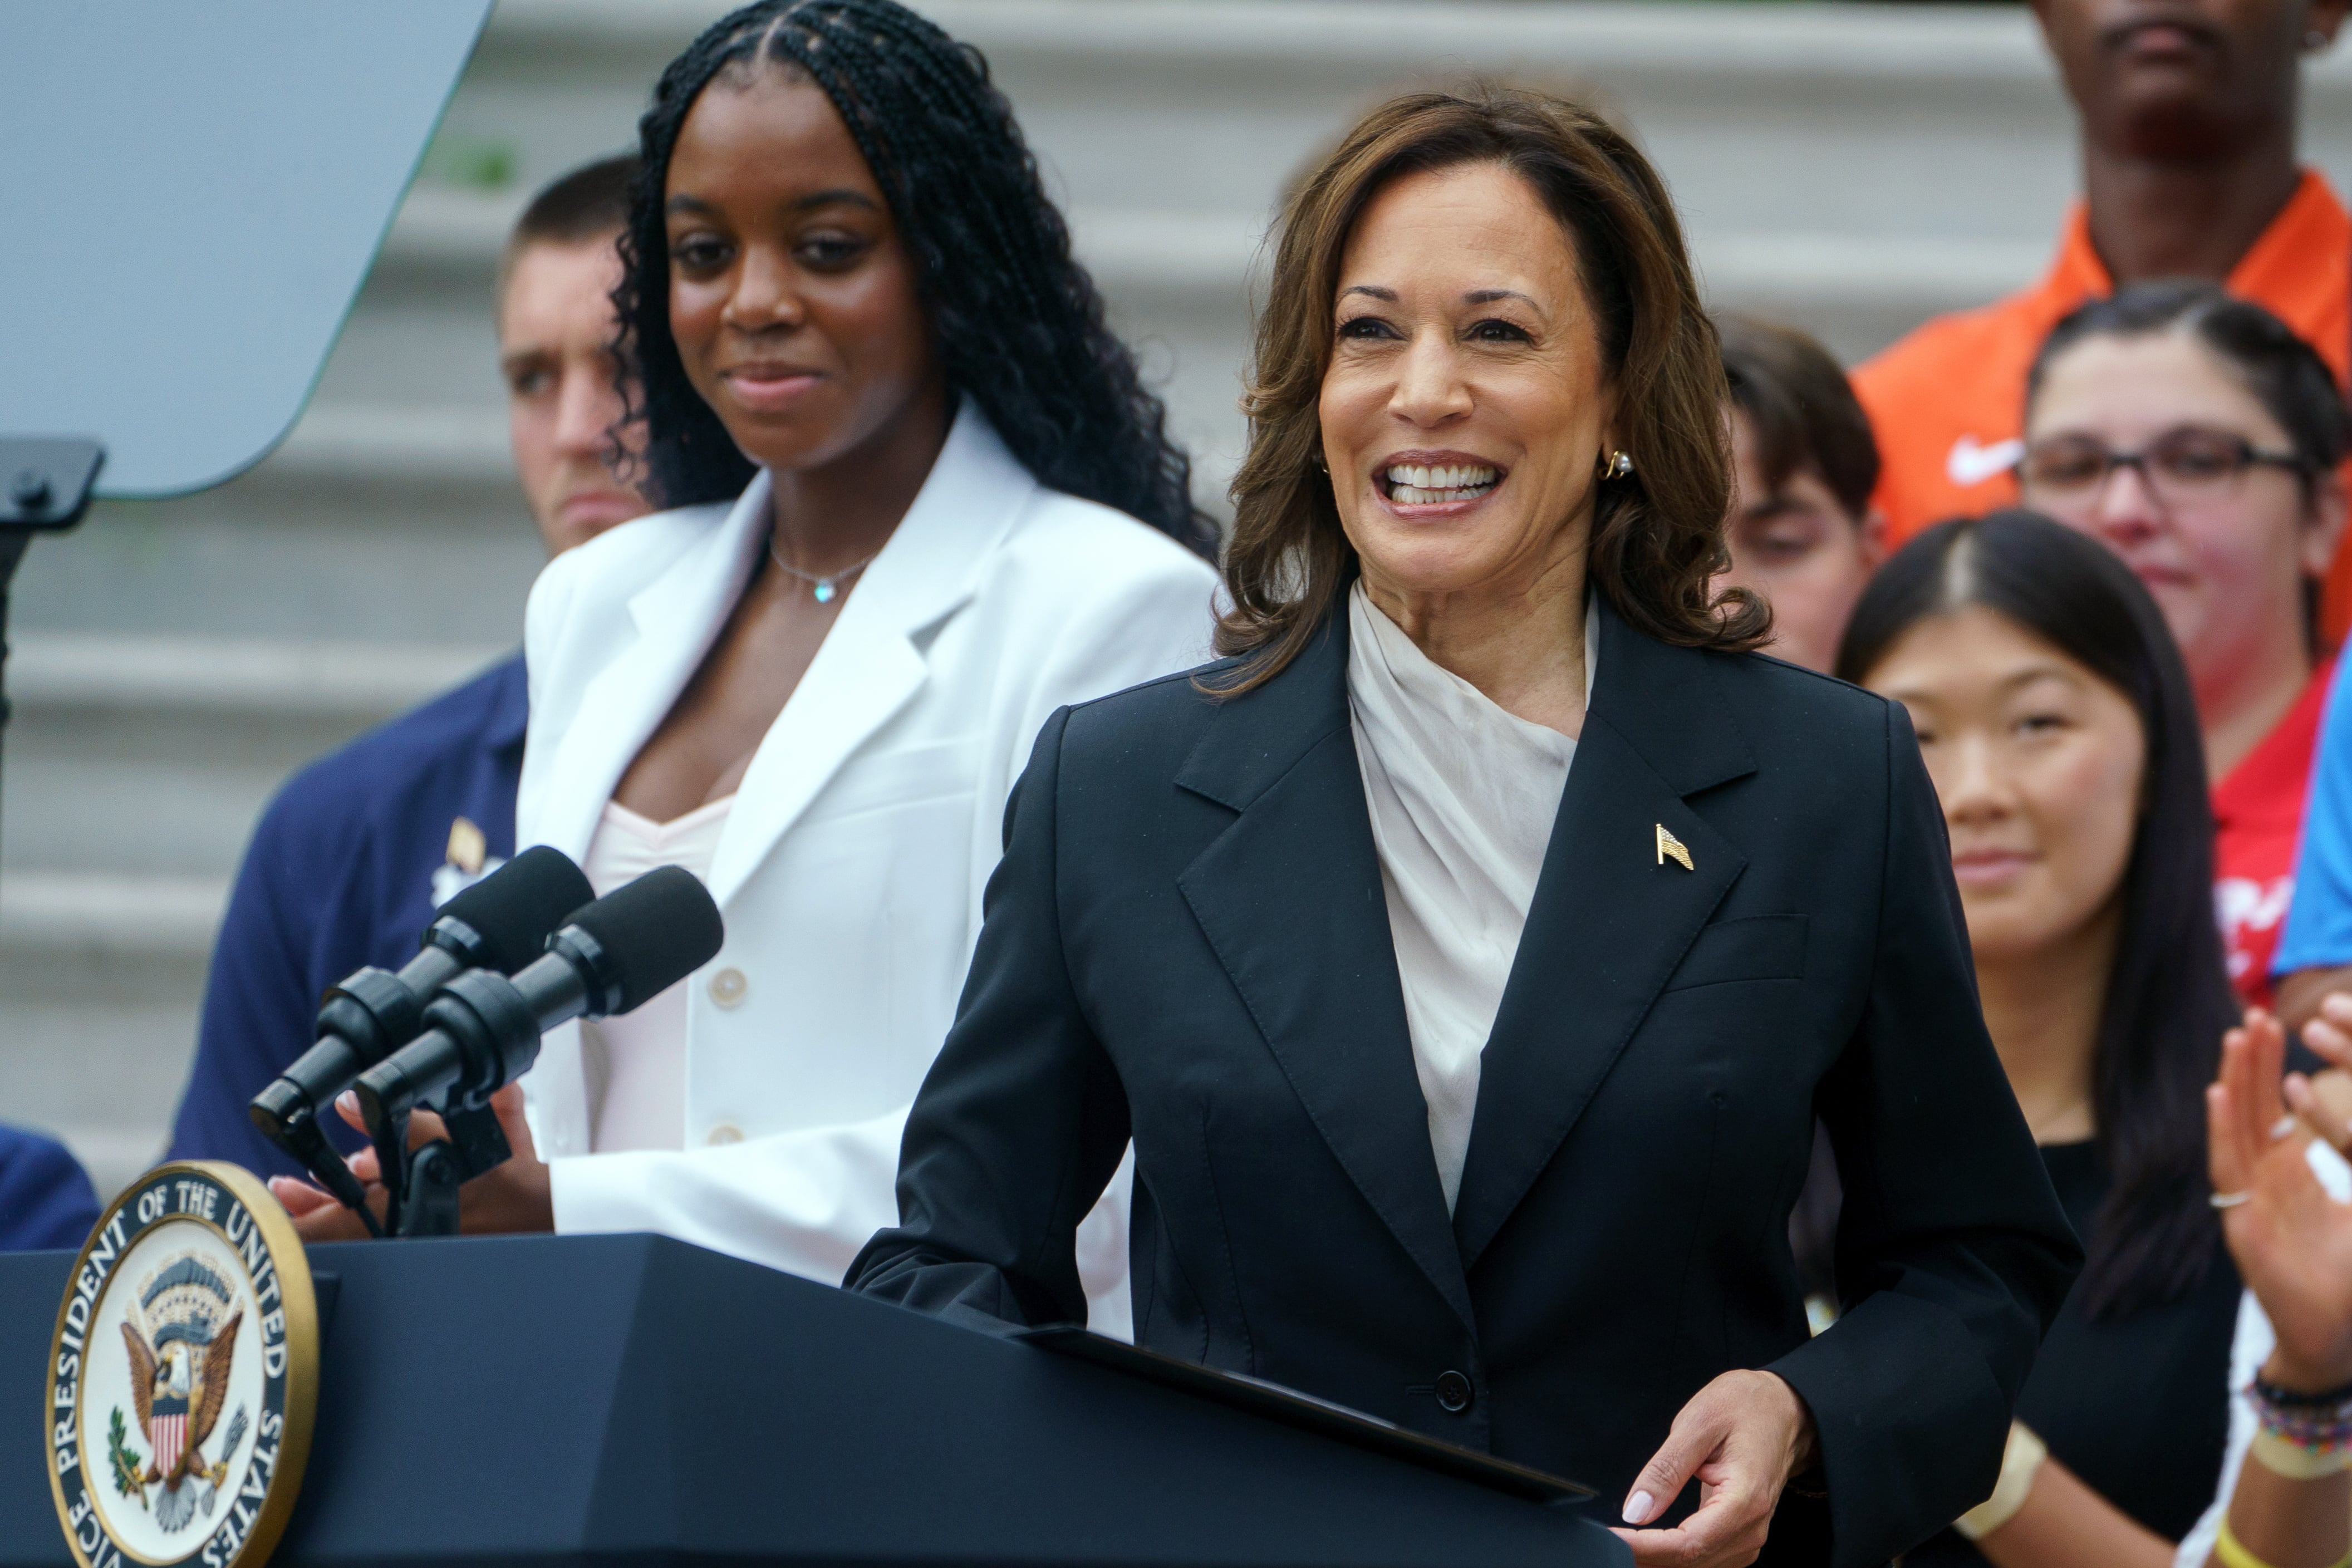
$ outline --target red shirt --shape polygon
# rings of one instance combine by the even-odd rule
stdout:
[[[2307,785],[2331,672],[2324,664],[2289,710],[2213,790],[2212,804],[2216,820],[2216,904],[2231,978],[2247,1005],[2271,1006],[2269,969],[2293,892],[2295,853]]]
[[[2016,502],[2016,488],[2008,468],[2019,453],[2026,373],[2044,337],[2062,317],[2087,299],[2113,292],[2113,280],[2090,241],[2084,211],[2078,202],[2068,217],[2053,267],[2039,282],[1994,304],[1931,319],[1853,371],[1853,385],[1874,426],[1883,462],[1876,500],[1886,517],[1893,545],[1944,517],[1976,515]],[[2262,304],[2315,348],[2343,381],[2352,343],[2352,218],[2318,172],[2306,170],[2296,191],[2231,271],[2225,284],[2231,293]],[[2347,534],[2328,580],[2323,625],[2331,644],[2352,625],[2352,532]]]

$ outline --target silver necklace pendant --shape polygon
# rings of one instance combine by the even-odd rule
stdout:
[[[878,553],[825,577],[805,571],[786,562],[777,551],[772,533],[768,552],[772,563],[793,577],[810,585],[814,601],[820,605],[828,604],[838,595],[844,583],[862,571],[878,557]]]

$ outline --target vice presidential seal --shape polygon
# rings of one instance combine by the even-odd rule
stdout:
[[[291,1512],[303,1472],[316,1402],[318,1325],[308,1261],[289,1219],[257,1178],[225,1163],[167,1164],[150,1171],[107,1209],[76,1262],[53,1338],[45,1411],[51,1485],[61,1522],[81,1568],[261,1568]]]

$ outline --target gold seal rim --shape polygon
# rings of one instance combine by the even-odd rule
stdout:
[[[54,1459],[58,1371],[68,1312],[94,1244],[128,1201],[163,1176],[189,1173],[215,1182],[244,1206],[260,1232],[279,1281],[279,1296],[286,1317],[287,1364],[279,1448],[261,1508],[246,1535],[222,1568],[261,1568],[274,1551],[299,1500],[315,1424],[320,1343],[316,1293],[304,1244],[290,1218],[258,1177],[227,1161],[166,1161],[142,1173],[105,1207],[74,1260],[54,1323],[45,1375],[42,1449],[58,1522],[78,1568],[94,1568],[71,1526],[62,1479]],[[82,1484],[104,1531],[104,1509],[91,1486],[83,1421],[87,1407],[79,1387],[71,1418],[76,1425]],[[153,1559],[127,1549],[106,1531],[107,1542],[125,1560],[155,1568],[173,1568],[196,1559],[212,1532],[201,1536],[190,1552],[177,1558]],[[176,1218],[212,1229],[234,1249],[221,1224],[184,1214]],[[79,1383],[87,1383],[89,1345],[85,1342]]]

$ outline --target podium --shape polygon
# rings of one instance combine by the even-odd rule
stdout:
[[[1630,1560],[1621,1542],[1572,1509],[1540,1504],[1199,1397],[660,1238],[635,1235],[355,1243],[310,1247],[322,1327],[318,1421],[300,1500],[272,1568],[698,1563],[1197,1565],[1201,1568],[1599,1568]],[[39,1432],[46,1353],[73,1255],[0,1255],[0,1568],[74,1568],[52,1505]]]

